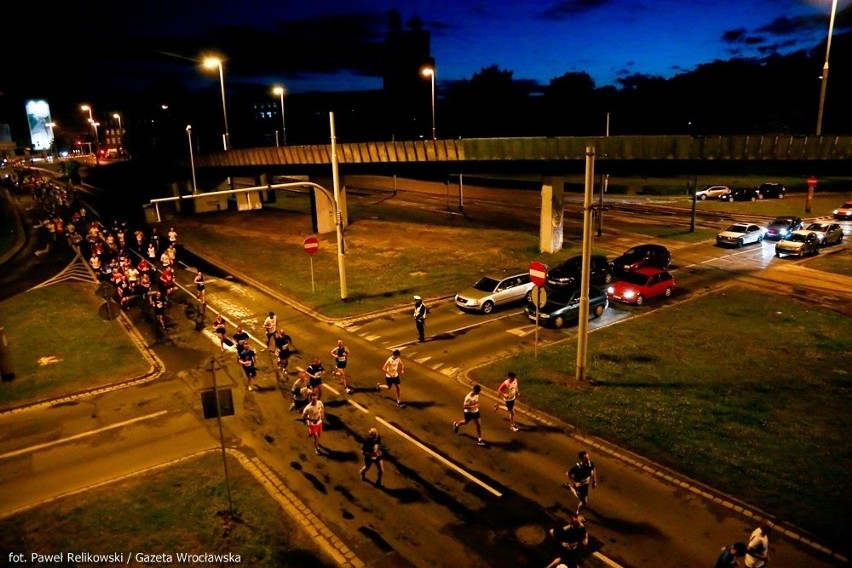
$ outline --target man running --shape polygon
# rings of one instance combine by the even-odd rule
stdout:
[[[263,323],[263,326],[265,330],[266,338],[266,349],[269,349],[274,342],[275,335],[277,331],[277,317],[273,311],[269,311],[267,316]]]
[[[400,349],[395,349],[390,357],[386,360],[382,368],[385,375],[386,385],[377,384],[377,390],[395,388],[398,407],[403,408],[406,406],[401,400],[400,386],[401,382],[401,377],[405,372],[404,364],[400,358]]]
[[[316,393],[311,393],[309,403],[304,409],[302,413],[308,427],[308,434],[313,440],[316,455],[320,455],[319,439],[322,433],[324,417],[324,405],[318,398]]]
[[[319,400],[321,400],[322,390],[322,376],[324,372],[324,368],[319,357],[315,357],[310,365],[305,370],[309,380],[309,386],[314,392]]]
[[[289,374],[288,369],[289,360],[292,354],[292,339],[283,329],[279,329],[275,337],[275,345],[277,349],[278,359],[278,366],[281,373],[285,375]]]
[[[291,392],[293,397],[293,402],[288,410],[302,413],[304,409],[308,404],[310,395],[312,391],[308,385],[308,379],[306,373],[302,372],[301,371],[295,380],[291,388]]]
[[[511,431],[516,432],[519,430],[515,423],[515,412],[514,407],[515,401],[520,395],[516,374],[513,372],[508,372],[507,377],[499,386],[497,390],[502,397],[505,404],[504,408],[508,411],[509,417],[509,427]],[[500,407],[499,403],[495,403],[494,408],[495,412]]]
[[[580,451],[578,454],[578,462],[568,470],[567,475],[570,481],[562,484],[576,495],[580,502],[577,509],[577,514],[588,505],[588,501],[590,488],[596,488],[597,483],[596,468],[594,462],[591,461],[587,451]]]
[[[371,428],[367,437],[362,444],[362,450],[364,465],[359,472],[362,481],[366,481],[366,473],[374,464],[377,469],[376,487],[382,487],[383,468],[381,447],[382,441],[376,428]]]
[[[458,433],[460,427],[466,425],[473,420],[475,425],[477,434],[477,444],[484,447],[486,444],[482,438],[481,429],[480,411],[479,406],[479,397],[481,390],[481,386],[476,384],[466,396],[463,405],[463,422],[453,421],[453,429],[454,433]]]
[[[199,270],[196,276],[195,275],[194,282],[196,287],[198,300],[202,306],[206,305],[205,281],[203,273]]]
[[[336,368],[334,374],[338,376],[343,385],[344,389],[347,394],[351,394],[353,391],[348,385],[346,373],[347,364],[350,353],[349,349],[344,344],[343,339],[338,339],[337,344],[331,351],[331,355],[334,359]]]
[[[247,382],[247,390],[250,391],[256,390],[256,387],[252,384],[257,375],[256,364],[256,353],[251,349],[250,345],[246,343],[239,352],[238,357],[238,362],[243,368]]]

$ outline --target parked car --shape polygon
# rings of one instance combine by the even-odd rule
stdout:
[[[733,190],[728,194],[724,194],[719,197],[720,200],[732,202],[733,201],[757,201],[763,199],[762,193],[756,188],[738,188]]]
[[[531,298],[530,293],[534,285],[530,280],[529,272],[514,274],[508,277],[494,276],[484,276],[471,287],[460,292],[455,297],[455,304],[461,309],[467,311],[478,311],[486,314],[491,313],[496,306],[525,300],[530,302]]]
[[[547,290],[547,300],[544,306],[538,309],[539,322],[544,325],[560,328],[569,323],[577,323],[579,319],[580,289],[575,287],[563,286],[563,287]],[[609,301],[606,293],[598,288],[589,288],[589,318],[600,317],[608,307]],[[524,310],[531,321],[536,321],[536,306],[531,301]]]
[[[610,299],[630,304],[642,305],[646,299],[661,296],[670,297],[675,287],[675,281],[673,275],[666,270],[653,267],[643,267],[625,276],[623,280],[615,282],[608,287],[607,294]]]
[[[779,217],[775,219],[767,225],[764,238],[776,240],[782,239],[787,237],[793,232],[803,228],[803,224],[801,218],[793,216],[786,216],[784,217]]]
[[[821,247],[842,242],[844,235],[842,227],[837,223],[816,222],[808,225],[804,230],[810,231],[815,233],[819,239]]]
[[[762,243],[764,236],[764,229],[755,224],[751,223],[735,223],[716,235],[716,241],[717,245],[734,245],[741,248],[744,244],[753,243]]]
[[[793,231],[787,238],[781,240],[776,244],[775,251],[775,256],[792,255],[802,257],[806,254],[818,254],[820,246],[818,236],[814,232],[803,230]]]
[[[768,182],[760,185],[757,189],[764,198],[776,198],[781,199],[785,197],[786,191],[785,186],[779,183]]]
[[[575,256],[567,260],[548,271],[546,282],[548,286],[554,288],[571,285],[579,285],[581,280],[582,272],[582,256]],[[590,274],[590,283],[600,285],[608,284],[612,279],[612,265],[604,255],[592,255],[589,262]]]
[[[840,220],[852,220],[852,201],[848,201],[833,211],[833,218]]]
[[[695,193],[695,199],[704,201],[709,198],[719,198],[723,195],[729,195],[732,191],[728,186],[720,185],[715,185],[713,186],[708,186],[700,190]]]
[[[630,248],[620,256],[613,259],[612,263],[614,276],[620,276],[632,272],[639,268],[649,266],[666,269],[671,265],[671,255],[667,248],[661,245],[653,244],[644,244]]]

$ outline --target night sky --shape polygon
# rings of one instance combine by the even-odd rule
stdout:
[[[281,82],[292,92],[381,89],[381,45],[388,28],[388,11],[398,10],[404,27],[415,17],[430,34],[439,83],[464,79],[491,65],[513,72],[514,79],[535,81],[543,85],[566,72],[588,72],[598,87],[618,84],[617,79],[636,74],[670,77],[705,62],[736,57],[760,57],[819,47],[827,36],[831,0],[551,0],[524,2],[505,0],[449,2],[445,0],[314,0],[310,2],[286,0],[143,0],[124,2],[98,0],[80,3],[41,4],[31,16],[18,21],[32,40],[8,45],[0,80],[0,92],[29,98],[74,97],[82,100],[118,85],[134,91],[175,76],[192,87],[205,87],[219,79],[199,66],[203,54],[215,53],[225,59],[225,80],[270,85]],[[851,0],[840,0],[834,34],[850,30]]]

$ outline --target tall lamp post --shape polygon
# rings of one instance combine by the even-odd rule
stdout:
[[[822,75],[821,89],[819,103],[816,131],[816,135],[821,135],[825,97],[826,95],[829,66],[829,55],[832,37],[837,4],[837,0],[832,0],[832,4],[826,50],[825,60]]]
[[[192,140],[192,136],[191,125],[186,125],[186,131],[188,138],[189,149],[191,169],[192,181],[192,190],[194,195],[198,193],[197,190],[196,174],[194,162],[194,158]]]
[[[97,128],[98,124],[94,121],[93,116],[92,109],[90,105],[81,105],[80,109],[88,112],[88,120],[92,127],[94,133],[95,141],[95,152],[96,165],[99,164],[98,153],[99,155],[99,140]]]
[[[275,85],[272,92],[280,97],[281,116],[282,122],[282,145],[286,145],[286,127],[284,109],[284,98],[285,90],[283,86]],[[278,146],[278,138],[276,135],[276,146]]]
[[[220,82],[225,131],[223,140],[224,150],[230,149],[229,131],[227,115],[223,70],[223,65],[221,60],[215,57],[206,57],[203,63],[205,68],[211,69],[218,68]]]
[[[435,108],[436,104],[435,85],[435,69],[431,67],[427,67],[422,70],[422,76],[431,78],[431,98],[432,120],[432,139],[436,140],[436,116]]]
[[[119,113],[114,113],[113,116],[118,122],[118,142],[119,152],[123,146],[123,133],[121,117]]]

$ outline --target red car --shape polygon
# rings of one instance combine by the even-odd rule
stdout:
[[[645,299],[660,296],[670,297],[675,287],[675,280],[669,271],[653,267],[643,267],[624,275],[622,280],[615,282],[607,288],[607,294],[610,299],[630,304],[642,305]]]

